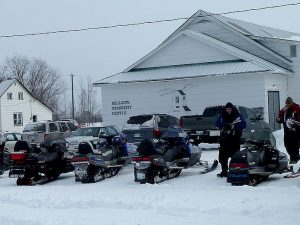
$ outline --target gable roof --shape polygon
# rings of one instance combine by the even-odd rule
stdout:
[[[0,82],[0,96],[1,98],[3,94],[8,90],[10,86],[16,82],[22,86],[29,94],[33,98],[39,102],[53,113],[55,112],[42,102],[40,101],[32,95],[32,94],[21,82],[16,79],[10,79],[8,80],[7,80]]]
[[[237,31],[246,36],[253,38],[265,38],[280,39],[284,39],[288,41],[300,41],[300,34],[294,32],[286,31],[279,29],[265,26],[235,19],[223,16],[219,14],[215,14],[207,12],[203,10],[199,10],[192,16],[165,40],[166,41],[174,35],[187,27],[192,23],[196,21],[205,20],[209,20],[218,21],[231,28]]]
[[[7,80],[0,82],[0,98],[7,90],[15,81],[14,79],[10,79],[12,80]]]
[[[229,74],[236,73],[235,67],[241,68],[242,64],[241,63],[246,61],[248,66],[248,72],[245,68],[240,71],[242,73],[258,71],[267,71],[271,73],[290,74],[292,62],[290,59],[286,58],[261,44],[255,39],[266,39],[292,41],[300,41],[300,34],[281,30],[238,20],[225,17],[220,15],[216,15],[200,10],[199,10],[166,39],[156,48],[120,73],[111,76],[95,82],[95,85],[99,84],[120,83],[134,81],[144,81],[157,80],[155,79],[147,78],[145,74],[150,75],[159,79],[155,74],[157,71],[160,75],[160,80],[170,79],[168,72],[164,69],[168,68],[172,70],[185,67],[182,71],[187,71],[181,75],[181,79],[191,76],[186,72],[190,70],[190,65],[166,65],[165,68],[161,67],[157,64],[152,67],[144,68],[138,66],[144,62],[174,41],[180,38],[181,35],[186,35],[193,39],[232,55],[241,60],[235,62],[232,70],[222,74]],[[194,30],[189,30],[189,26],[201,21],[209,21],[217,24],[232,32],[252,45],[257,49],[268,54],[273,59],[274,63],[270,62],[269,58],[265,59],[254,53],[249,52],[208,35]],[[203,66],[198,65],[196,61],[195,68],[199,69],[197,76],[208,75],[221,75],[218,72],[217,65],[210,65],[210,73],[205,73],[207,66],[205,61]],[[226,62],[219,62],[221,67],[232,65],[230,61]],[[164,74],[159,72],[164,70]],[[140,79],[136,76],[140,74]],[[128,78],[132,75],[132,79]]]
[[[185,65],[162,67],[147,69],[133,70],[129,72],[122,72],[106,78],[100,80],[94,83],[95,86],[100,86],[104,84],[126,83],[139,82],[157,81],[166,80],[177,80],[182,79],[202,77],[209,76],[220,76],[232,74],[236,74],[260,72],[271,72],[271,70],[267,68],[264,68],[251,62],[236,61],[236,62],[205,63],[199,64]]]
[[[201,20],[210,20],[215,22],[223,26],[232,31],[247,41],[268,53],[279,60],[288,65],[292,65],[292,62],[288,59],[275,52],[254,40],[264,38],[277,40],[296,41],[298,38],[300,42],[300,34],[264,26],[229,18],[219,15],[212,14],[202,10],[199,10],[191,17],[184,23],[155,49],[148,54],[137,61],[123,71],[124,73],[129,71],[141,63],[160,50],[172,41],[177,38],[180,33],[185,30],[188,26]]]

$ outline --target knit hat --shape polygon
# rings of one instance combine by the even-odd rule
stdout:
[[[231,102],[227,102],[225,106],[225,108],[229,108],[233,109],[234,107],[232,103]]]
[[[288,104],[292,104],[293,103],[293,99],[291,97],[287,97],[286,100],[286,102],[284,103]]]

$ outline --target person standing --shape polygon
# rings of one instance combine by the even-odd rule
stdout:
[[[296,126],[294,127],[288,127],[286,123],[288,119],[292,119],[298,122],[300,122],[300,106],[294,102],[292,98],[291,97],[287,97],[285,103],[285,107],[282,108],[279,112],[278,116],[275,120],[279,123],[282,123],[284,128],[284,144],[288,154],[289,154],[290,158],[290,163],[296,163],[300,159],[299,155],[300,139],[300,128]]]
[[[228,159],[235,153],[240,150],[240,145],[242,132],[246,127],[246,122],[243,117],[238,111],[236,107],[229,101],[225,106],[224,110],[218,118],[215,125],[217,128],[221,130],[220,136],[219,159],[222,169],[221,173],[216,175],[219,177],[227,177],[228,167]]]

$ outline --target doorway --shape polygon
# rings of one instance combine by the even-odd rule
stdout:
[[[269,123],[271,128],[273,132],[274,131],[281,129],[281,125],[280,124],[276,122],[276,118],[280,109],[279,91],[268,91],[268,105]]]

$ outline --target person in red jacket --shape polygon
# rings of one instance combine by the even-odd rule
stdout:
[[[300,122],[300,106],[294,102],[292,98],[291,97],[287,97],[285,107],[283,107],[280,111],[278,116],[275,120],[279,123],[283,123],[284,131],[284,144],[287,151],[290,157],[290,163],[297,163],[297,162],[300,158],[299,154],[300,140],[300,129],[299,125],[294,124],[290,124],[292,125],[287,124],[288,119],[292,119],[296,121],[296,122]]]

